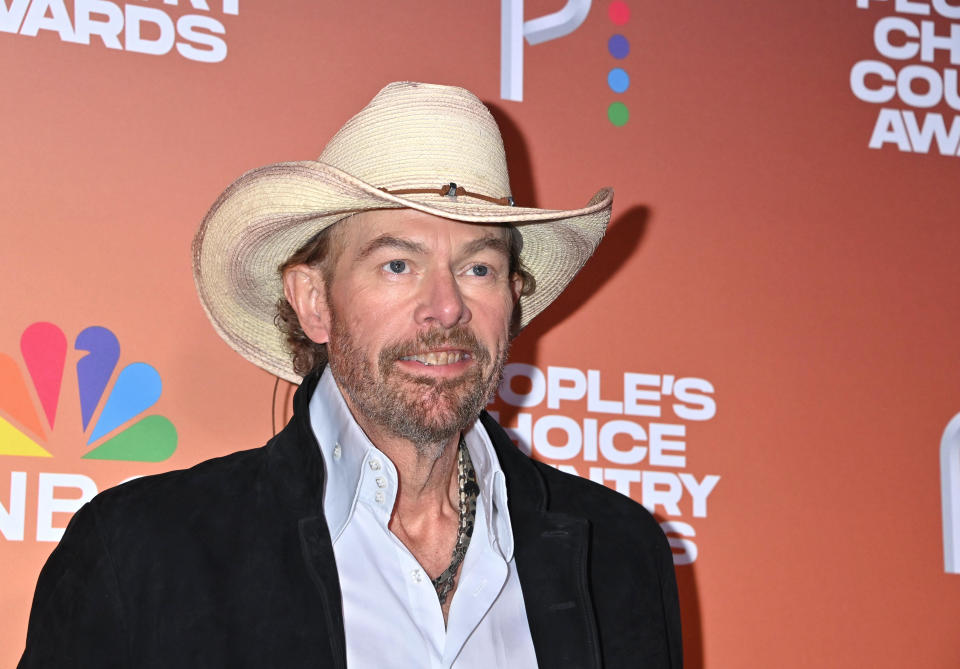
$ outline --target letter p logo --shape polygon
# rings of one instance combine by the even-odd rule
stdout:
[[[942,437],[940,451],[944,561],[946,573],[960,574],[960,414],[956,414],[948,424]]]
[[[523,101],[523,41],[525,37],[530,46],[569,35],[581,25],[588,15],[591,5],[591,0],[568,0],[563,8],[555,12],[524,22],[524,0],[501,0],[501,98],[514,101]]]

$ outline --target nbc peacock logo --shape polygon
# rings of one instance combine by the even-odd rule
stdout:
[[[162,381],[156,369],[145,362],[131,362],[114,374],[120,360],[120,344],[115,334],[105,327],[93,326],[82,330],[73,342],[74,349],[84,354],[76,363],[75,375],[69,374],[69,380],[79,397],[80,416],[58,416],[58,408],[65,379],[68,341],[63,331],[54,323],[38,322],[26,327],[20,339],[21,362],[6,353],[0,352],[0,455],[17,456],[53,457],[45,446],[58,420],[77,420],[84,436],[83,459],[144,462],[160,462],[169,458],[176,450],[178,438],[176,428],[168,418],[155,414],[145,415],[158,401],[162,392]]]

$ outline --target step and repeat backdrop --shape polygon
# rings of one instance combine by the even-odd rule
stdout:
[[[213,332],[194,293],[189,246],[200,220],[221,190],[250,167],[316,157],[334,131],[390,80],[415,80],[466,86],[489,104],[503,129],[518,204],[578,208],[601,185],[617,189],[608,239],[565,294],[517,338],[503,382],[489,409],[532,456],[615,489],[647,505],[670,538],[680,588],[687,667],[960,667],[960,3],[956,0],[848,0],[687,2],[558,0],[469,2],[281,0],[0,0],[0,307],[0,666],[13,666],[20,655],[35,578],[75,509],[98,492],[129,478],[174,469],[264,442],[289,414],[290,387],[240,359]]]

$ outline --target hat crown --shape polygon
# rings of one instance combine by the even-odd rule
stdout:
[[[464,88],[411,82],[395,82],[386,86],[358,113],[345,124],[326,146],[318,160],[376,187],[391,189],[439,188],[453,182],[471,192],[496,198],[511,196],[504,146],[498,126],[486,106],[475,96]]]

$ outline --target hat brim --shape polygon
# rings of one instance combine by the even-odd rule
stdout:
[[[448,197],[438,194],[393,195],[325,163],[304,161],[272,164],[245,173],[218,198],[202,222],[193,243],[194,277],[200,299],[216,331],[233,349],[258,366],[293,383],[300,383],[282,336],[274,324],[277,300],[283,296],[278,267],[321,230],[352,214],[375,209],[409,208],[456,221],[488,224],[511,223],[522,236],[521,263],[536,281],[534,293],[520,298],[520,327],[524,327],[557,298],[591,255],[603,236],[610,217],[613,193],[608,187],[597,192],[583,209],[555,210],[505,206],[466,196]]]

